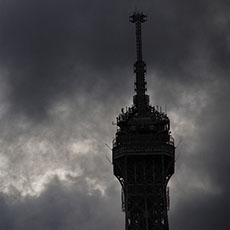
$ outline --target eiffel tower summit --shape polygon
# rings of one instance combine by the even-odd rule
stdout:
[[[169,200],[169,190],[167,186],[169,180],[174,173],[175,157],[175,148],[173,139],[170,133],[170,121],[166,113],[162,112],[158,107],[151,106],[149,102],[149,97],[146,93],[146,89],[147,84],[145,80],[146,69],[146,65],[143,60],[142,51],[142,25],[148,17],[142,13],[136,12],[129,18],[131,23],[135,24],[136,34],[136,45],[137,59],[134,65],[134,72],[136,76],[135,87],[135,94],[133,97],[133,105],[125,110],[121,108],[121,112],[117,118],[117,130],[113,144],[113,171],[120,183],[122,188],[122,209],[125,213],[125,230],[169,230],[168,218]]]

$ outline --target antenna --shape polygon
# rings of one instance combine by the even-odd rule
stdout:
[[[105,155],[106,158],[111,165],[113,165],[112,161],[111,161],[107,155]],[[109,145],[105,143],[106,148],[107,146],[112,152],[112,149]]]
[[[112,149],[109,145],[105,143],[106,148],[107,146],[112,152]]]
[[[105,156],[108,161],[111,165],[113,165],[112,161],[106,156]]]
[[[138,13],[136,10],[133,15],[129,17],[130,22],[131,22],[136,24],[136,45],[137,59],[138,61],[142,61],[142,36],[141,23],[142,23],[146,22],[147,18],[147,16],[142,13]]]
[[[175,147],[176,148],[181,144],[182,140],[182,138],[181,138]]]
[[[146,109],[149,104],[149,99],[148,95],[145,94],[146,90],[146,86],[147,84],[145,80],[146,66],[145,62],[143,61],[142,48],[142,31],[141,24],[147,21],[147,16],[142,13],[135,11],[132,16],[129,17],[130,22],[135,24],[136,28],[136,50],[137,60],[134,65],[134,72],[136,73],[136,77],[135,88],[136,94],[134,97],[134,104],[137,108],[139,113],[145,113]]]
[[[175,147],[176,149],[182,142],[182,137]],[[175,161],[176,162],[179,158],[181,155],[181,153],[179,153],[176,158]]]

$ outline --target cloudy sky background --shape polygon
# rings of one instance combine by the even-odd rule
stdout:
[[[177,148],[176,172],[170,182],[171,205],[169,215],[171,230],[216,230],[229,228],[230,204],[229,194],[230,188],[229,172],[230,168],[229,143],[230,113],[229,105],[230,71],[230,5],[228,1],[220,0],[199,0],[187,1],[179,0],[111,1],[99,0],[95,1],[81,0],[32,0],[0,0],[0,193],[0,229],[7,230],[63,230],[124,229],[124,219],[120,203],[120,186],[112,174],[112,167],[106,158],[111,158],[111,151],[104,144],[111,145],[116,129],[112,124],[122,107],[131,105],[132,101],[134,76],[133,71],[133,64],[135,60],[135,35],[134,26],[128,22],[128,17],[136,7],[148,14],[148,22],[143,25],[144,56],[147,66],[148,93],[152,104],[166,107],[172,123],[172,131],[176,144],[181,142]]]

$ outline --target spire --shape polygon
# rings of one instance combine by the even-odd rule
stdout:
[[[149,99],[148,95],[145,94],[146,90],[146,83],[145,79],[146,65],[144,61],[143,62],[142,49],[142,35],[141,24],[145,22],[147,17],[147,16],[142,13],[137,12],[133,12],[135,13],[129,18],[130,22],[135,23],[136,27],[136,46],[137,60],[134,65],[134,72],[136,73],[136,77],[135,88],[136,94],[134,97],[134,104],[137,108],[138,109],[138,113],[141,114],[145,113],[147,108],[149,104]]]

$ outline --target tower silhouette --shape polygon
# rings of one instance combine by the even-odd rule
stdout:
[[[130,22],[134,23],[136,27],[136,42],[137,60],[134,65],[134,73],[136,74],[135,89],[136,93],[133,98],[133,105],[125,110],[123,108],[117,119],[117,130],[115,138],[113,142],[113,170],[122,187],[122,209],[125,213],[125,230],[169,230],[167,211],[169,207],[169,198],[167,185],[170,178],[174,174],[175,152],[174,141],[170,134],[170,121],[167,115],[159,109],[149,104],[149,97],[146,93],[146,83],[145,79],[146,65],[142,57],[142,41],[141,26],[146,20],[147,16],[142,13],[136,12],[130,17]]]

